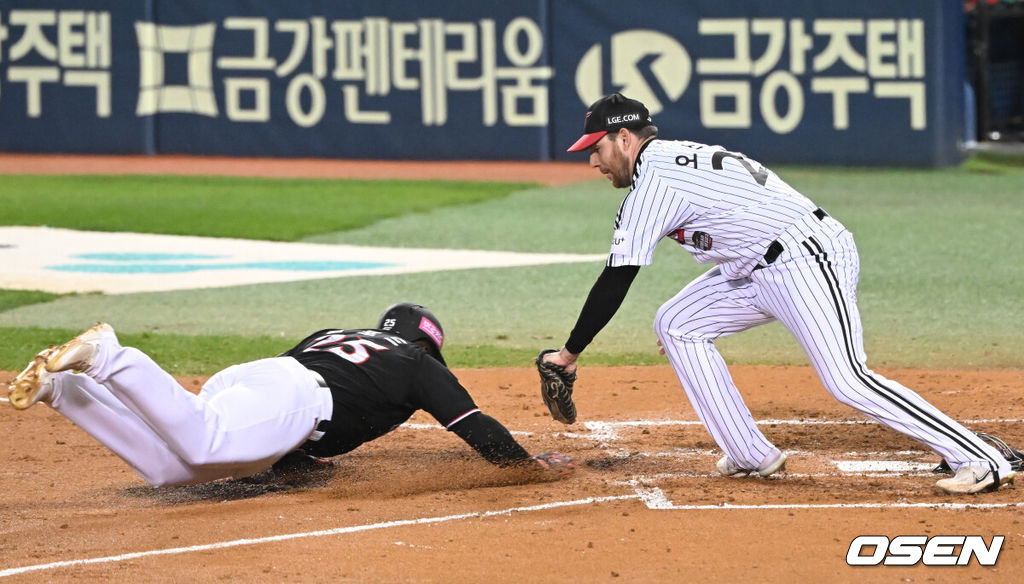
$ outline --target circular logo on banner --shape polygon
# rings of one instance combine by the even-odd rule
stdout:
[[[632,30],[616,33],[611,37],[610,48],[611,85],[628,97],[643,102],[652,116],[662,111],[665,107],[658,95],[663,95],[673,102],[678,100],[686,90],[692,74],[692,63],[688,52],[676,39],[662,32],[650,30]],[[577,67],[575,78],[576,91],[583,103],[588,105],[605,95],[605,78],[603,67],[602,44],[594,44],[584,55]],[[652,88],[648,80],[658,83],[659,88]]]

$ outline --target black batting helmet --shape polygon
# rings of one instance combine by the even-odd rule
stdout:
[[[433,313],[421,305],[409,302],[396,303],[386,309],[378,321],[377,328],[381,330],[391,332],[410,342],[425,340],[436,350],[430,353],[446,366],[446,362],[441,354],[441,349],[444,343],[444,333],[440,322]]]

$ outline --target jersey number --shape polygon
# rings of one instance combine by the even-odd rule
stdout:
[[[731,158],[735,159],[742,164],[760,186],[764,186],[768,178],[767,170],[762,166],[754,167],[742,154],[726,151],[717,151],[713,154],[712,161],[712,168],[720,171],[723,167],[722,162],[723,158]]]
[[[310,346],[306,351],[324,351],[329,352],[355,364],[362,364],[370,357],[369,349],[376,351],[388,350],[387,347],[366,339],[358,338],[346,340],[344,335],[332,335]]]

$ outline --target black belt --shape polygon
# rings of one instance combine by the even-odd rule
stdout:
[[[771,264],[774,263],[784,250],[784,246],[778,240],[774,240],[769,246],[763,257],[762,263],[758,264],[754,269],[755,270],[762,269]],[[824,220],[828,215],[822,208],[816,208],[812,213],[818,220]]]

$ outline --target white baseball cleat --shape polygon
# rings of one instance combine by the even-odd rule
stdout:
[[[50,347],[37,354],[26,368],[9,383],[8,400],[15,409],[24,410],[41,401],[47,403],[52,399],[53,387],[53,374],[47,371],[45,367],[50,357],[56,352],[56,348]]]
[[[787,457],[783,452],[776,450],[764,460],[758,469],[747,469],[739,466],[727,456],[722,457],[717,463],[717,469],[724,476],[738,478],[752,476],[766,477],[774,473],[784,470]]]
[[[950,494],[973,494],[997,490],[1002,485],[1012,483],[1016,474],[1013,470],[1004,477],[999,477],[998,473],[986,466],[979,464],[962,465],[953,477],[940,480],[936,482],[936,487],[943,492]]]
[[[117,340],[113,328],[108,324],[100,322],[71,340],[57,348],[45,364],[46,370],[52,373],[68,370],[84,371],[94,364],[99,351],[100,344],[107,340]]]

